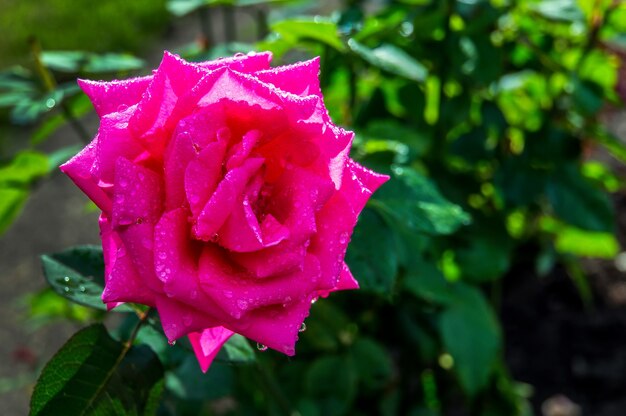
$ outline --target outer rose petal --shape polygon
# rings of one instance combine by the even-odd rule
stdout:
[[[104,212],[110,212],[112,203],[109,195],[98,186],[98,181],[91,173],[91,169],[94,163],[96,155],[96,150],[99,139],[97,135],[94,140],[79,153],[67,162],[60,166],[60,170],[69,176],[76,185]]]
[[[259,71],[254,74],[256,78],[265,83],[271,84],[284,91],[301,96],[313,95],[322,98],[319,82],[320,61],[319,56],[308,61],[298,62],[292,65],[283,66],[263,71]]]
[[[119,81],[116,80],[107,82],[86,80],[79,79],[77,82],[80,87],[90,99],[98,115],[102,117],[113,112],[123,111],[127,108],[138,103],[152,79],[152,76],[135,78]]]
[[[234,333],[226,328],[217,326],[219,327],[208,328],[200,332],[193,332],[188,335],[189,340],[193,348],[199,363],[203,372],[206,372],[222,346]]]

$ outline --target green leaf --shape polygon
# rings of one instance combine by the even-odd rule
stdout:
[[[533,10],[543,17],[551,20],[567,22],[584,22],[584,15],[576,0],[543,0],[531,5],[531,9]]]
[[[16,220],[24,206],[25,203],[30,193],[26,190],[13,188],[4,188],[0,187],[0,234],[4,233],[7,230],[11,223]]]
[[[384,215],[396,221],[401,227],[420,232],[431,234],[451,234],[461,226],[470,223],[470,216],[459,206],[445,199],[439,192],[434,183],[411,168],[395,166],[392,170],[392,180],[377,191],[376,197],[370,204]]]
[[[45,51],[41,53],[41,60],[44,65],[49,68],[56,71],[73,73],[78,72],[87,60],[89,53],[82,51]]]
[[[547,186],[547,195],[556,216],[568,223],[579,228],[592,231],[607,232],[613,232],[614,226],[614,214],[612,204],[608,195],[583,176],[575,165],[566,165],[553,175]]]
[[[480,224],[476,223],[464,232],[463,237],[466,244],[455,251],[455,262],[460,269],[463,279],[478,283],[482,283],[495,280],[499,278],[508,270],[510,266],[513,248],[512,240],[505,230],[498,227],[491,221]]]
[[[331,302],[318,302],[312,306],[310,315],[306,321],[307,329],[298,336],[304,341],[298,344],[298,353],[308,353],[310,349],[316,353],[323,352],[331,352],[336,351],[341,347],[342,341],[346,339],[346,335],[351,335],[350,326],[352,322],[350,318],[348,318],[343,310]]]
[[[395,75],[419,82],[425,81],[428,75],[427,68],[400,48],[390,44],[385,44],[373,49],[368,48],[354,39],[348,40],[348,47],[356,54],[375,67],[382,69]]]
[[[250,363],[256,361],[256,355],[254,350],[250,345],[249,341],[244,337],[238,334],[234,334],[223,346],[216,358],[217,361],[233,363]]]
[[[351,361],[346,358],[338,356],[325,356],[315,361],[309,368],[305,376],[305,382],[307,395],[314,399],[321,415],[342,415],[346,413],[355,397],[357,390],[357,374]]]
[[[201,371],[195,356],[188,354],[180,365],[173,371],[168,371],[166,375],[166,384],[169,392],[171,392],[178,398],[186,401],[193,400],[204,401],[217,399],[226,396],[232,392],[234,381],[233,372],[230,366],[214,361],[206,374]]]
[[[16,155],[7,165],[0,167],[0,234],[2,234],[19,215],[29,195],[30,188],[34,182],[47,174],[49,169],[49,162],[47,156],[41,153],[32,151],[24,151]]]
[[[351,346],[350,355],[353,360],[360,381],[366,390],[371,390],[383,388],[390,380],[392,373],[392,363],[388,354],[380,344],[369,338],[360,338]]]
[[[435,264],[420,259],[414,261],[406,277],[403,281],[403,286],[407,291],[420,298],[429,302],[445,305],[452,303],[455,299],[455,284],[445,279],[443,273],[437,268]]]
[[[92,55],[87,62],[84,68],[84,71],[95,73],[112,72],[117,72],[130,71],[140,69],[146,65],[144,61],[138,58],[128,54],[124,54],[106,53],[108,54],[96,55]]]
[[[48,171],[48,158],[42,153],[31,151],[25,151],[16,155],[10,163],[0,168],[0,187],[16,186],[21,185],[27,185],[36,179],[45,175]]]
[[[59,415],[147,415],[146,410],[154,409],[154,404],[163,376],[163,367],[154,353],[149,347],[144,345],[128,349],[125,345],[112,339],[103,324],[96,324],[81,330],[71,337],[68,341],[45,366],[34,389],[31,401],[30,416]]]
[[[344,51],[346,48],[339,35],[339,31],[336,23],[328,19],[316,17],[315,19],[302,18],[282,20],[271,25],[271,30],[279,34],[281,38],[293,45],[296,45],[304,41],[310,40],[328,45],[339,51]]]
[[[392,234],[380,216],[372,210],[366,208],[360,215],[359,220],[352,237],[352,241],[348,248],[346,259],[354,276],[359,282],[362,289],[369,290],[383,294],[389,294],[394,285],[398,267],[398,258],[395,248],[395,242]]]
[[[56,293],[76,303],[101,310],[107,310],[106,306],[102,301],[101,297],[104,286],[104,263],[102,249],[96,246],[85,245],[73,247],[58,253],[43,255],[41,257],[45,278]],[[127,312],[133,311],[128,305],[120,305],[114,311]]]
[[[455,299],[444,311],[440,318],[439,324],[444,347],[454,359],[454,370],[458,376],[461,386],[469,396],[474,396],[487,386],[497,355],[501,348],[501,333],[496,316],[482,294],[476,289],[460,283],[455,283]]]

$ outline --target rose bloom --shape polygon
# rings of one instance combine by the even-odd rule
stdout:
[[[324,105],[318,81],[319,59],[270,69],[271,53],[256,53],[194,64],[166,52],[158,69],[151,76],[111,82],[78,81],[91,100],[101,120],[95,140],[61,168],[101,209],[100,225],[105,265],[105,287],[102,298],[111,308],[122,302],[134,302],[156,307],[170,343],[187,334],[204,372],[222,345],[234,332],[288,355],[293,355],[299,330],[314,300],[337,290],[359,288],[344,261],[347,244],[359,214],[369,197],[388,177],[369,171],[348,158],[353,134],[332,124]]]

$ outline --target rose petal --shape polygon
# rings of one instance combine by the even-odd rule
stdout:
[[[241,54],[237,56],[219,59],[199,63],[196,65],[208,70],[213,70],[221,67],[226,66],[240,72],[249,73],[254,73],[269,68],[272,57],[271,52],[251,52],[246,55]]]
[[[199,311],[182,302],[179,302],[166,296],[161,296],[156,299],[156,305],[164,332],[169,342],[173,342],[182,337],[190,333],[200,331],[208,327],[212,327],[218,325],[216,321],[206,314]]]
[[[197,243],[190,238],[187,211],[181,208],[169,212],[163,215],[155,230],[154,262],[157,275],[163,283],[163,291],[167,297],[179,302],[183,302],[190,307],[221,321],[229,319],[222,309],[203,292],[199,284],[198,273],[196,264],[199,256],[199,248]]]
[[[121,157],[115,163],[115,180],[113,189],[112,226],[116,229],[130,224],[143,223],[156,224],[163,209],[163,189],[160,176],[151,170],[135,164]]]
[[[207,71],[201,67],[186,62],[175,55],[165,52],[162,60],[134,113],[128,123],[128,128],[133,135],[139,139],[150,152],[158,158],[162,155],[167,144],[167,140],[171,133],[171,123],[169,119],[178,100],[195,86],[205,75]]]
[[[110,196],[98,186],[98,180],[90,173],[95,160],[99,137],[97,137],[79,153],[67,162],[60,166],[60,170],[69,176],[76,185],[104,212],[110,213],[112,204]]]
[[[117,80],[105,82],[106,81],[95,81],[79,79],[77,82],[80,87],[90,99],[98,115],[102,117],[113,112],[125,111],[125,109],[138,103],[151,81],[153,76],[145,76],[147,77],[133,78],[119,81]]]
[[[244,319],[235,322],[231,324],[225,324],[228,328],[240,334],[261,344],[290,356],[295,355],[295,346],[302,323],[308,315],[311,306],[312,294],[300,302],[296,302],[283,306],[275,306],[254,310],[247,314]]]
[[[198,218],[193,230],[196,238],[208,241],[213,239],[232,211],[239,197],[254,174],[260,169],[263,164],[264,160],[260,158],[249,158],[243,165],[228,172],[204,207]]]
[[[91,171],[94,177],[98,178],[100,183],[109,184],[113,183],[114,172],[117,159],[121,157],[129,160],[133,160],[145,151],[143,147],[135,141],[128,131],[128,121],[132,114],[135,107],[131,107],[122,112],[117,112],[106,115],[101,120],[98,132],[98,143],[96,149],[96,157]]]
[[[303,265],[303,269],[298,272],[268,279],[250,279],[243,273],[233,268],[225,259],[219,248],[210,245],[205,247],[200,258],[199,269],[199,278],[202,289],[208,295],[229,314],[236,319],[240,318],[251,310],[261,307],[287,304],[301,301],[317,287],[317,283],[320,278],[320,267],[316,256],[306,256]]]
[[[202,370],[205,373],[223,345],[234,333],[226,328],[219,326],[205,329],[201,332],[193,332],[188,335],[189,339]]]
[[[122,245],[117,250],[111,271],[105,277],[105,288],[102,295],[102,299],[104,303],[121,302],[131,302],[144,304],[150,306],[155,306],[155,293],[147,287],[135,269],[132,260]]]
[[[377,189],[389,179],[389,176],[376,173],[360,165],[350,158],[346,163],[343,178],[341,192],[350,204],[354,212],[359,213],[363,208],[370,197]]]
[[[259,71],[254,74],[256,78],[265,83],[274,85],[277,88],[299,96],[304,96],[313,95],[322,98],[319,82],[320,58],[317,57],[308,61],[300,62],[290,65],[282,66],[263,71]]]
[[[222,166],[227,144],[226,140],[220,140],[209,144],[189,163],[185,171],[184,180],[184,188],[186,199],[189,203],[193,217],[197,219],[217,187],[219,182],[222,177]]]

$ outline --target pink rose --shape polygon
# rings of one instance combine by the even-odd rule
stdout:
[[[100,224],[105,264],[105,288],[102,298],[111,308],[122,302],[137,302],[157,308],[168,340],[188,335],[204,372],[222,345],[235,332],[288,355],[293,355],[299,329],[309,312],[311,301],[332,291],[358,288],[343,258],[358,215],[371,195],[387,178],[360,166],[348,157],[353,134],[333,125],[325,108],[318,81],[319,59],[270,69],[271,53],[253,53],[197,64],[189,63],[167,52],[153,76],[110,82],[78,81],[102,120],[94,141],[61,168],[102,210]]]

